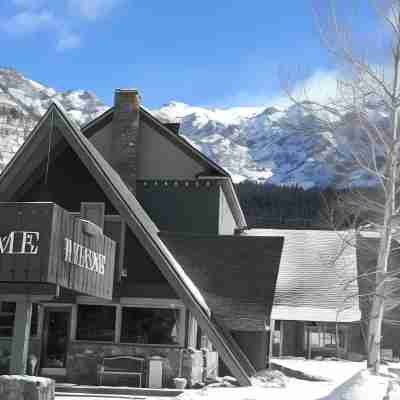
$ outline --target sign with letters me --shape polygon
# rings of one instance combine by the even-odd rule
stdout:
[[[112,298],[115,257],[115,242],[103,234],[101,229],[92,231],[87,228],[87,222],[78,218],[54,203],[0,203],[0,282],[9,282],[34,284],[39,283],[52,284],[73,290],[80,293],[108,299]]]
[[[0,254],[10,254],[33,255],[37,255],[39,251],[39,244],[40,234],[39,232],[25,231],[12,231],[0,238]]]

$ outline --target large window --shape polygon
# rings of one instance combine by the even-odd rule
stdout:
[[[179,329],[180,313],[179,309],[154,308],[122,307],[121,342],[126,342],[148,344],[178,344],[180,335]]]
[[[114,306],[81,305],[78,306],[77,328],[77,339],[80,340],[107,341],[113,341],[115,333],[115,320],[116,310]]]
[[[16,306],[16,302],[0,302],[0,337],[13,337],[13,329],[15,316]],[[31,328],[30,334],[35,337],[38,333],[38,304],[33,303],[32,307]]]
[[[306,328],[308,332],[309,338],[309,342],[312,348],[336,348],[337,344],[336,328],[334,324],[319,324],[315,323],[313,324],[309,324]],[[339,348],[343,348],[345,345],[345,339],[346,331],[344,327],[339,327],[338,332]]]

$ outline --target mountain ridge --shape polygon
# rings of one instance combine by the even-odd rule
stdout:
[[[164,122],[180,122],[180,132],[190,143],[228,171],[236,182],[247,180],[272,183],[280,185],[297,185],[305,188],[334,186],[339,187],[344,185],[343,179],[338,172],[341,163],[348,161],[348,146],[351,140],[344,136],[341,144],[335,136],[314,130],[312,118],[294,105],[284,110],[277,107],[245,107],[217,108],[197,107],[176,101],[172,101],[159,108],[147,110]],[[83,90],[69,90],[61,92],[26,77],[13,68],[0,68],[0,170],[7,164],[31,130],[53,101],[59,102],[79,125],[83,125],[106,111],[108,107],[97,98],[94,92]],[[371,185],[371,179],[358,170],[354,170],[352,176],[346,178],[348,184]],[[289,127],[299,121],[306,127],[303,132]]]

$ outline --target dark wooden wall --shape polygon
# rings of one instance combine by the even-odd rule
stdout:
[[[44,182],[45,178],[45,164],[40,165],[37,170],[32,175],[36,182],[25,192],[21,191],[16,196],[15,201],[52,201],[69,211],[79,212],[81,202],[103,202],[106,206],[106,214],[116,214],[116,211],[101,189],[89,172],[72,149],[68,147],[55,159],[50,161],[47,183]]]
[[[127,277],[121,279],[115,295],[122,297],[144,297],[167,298],[177,298],[179,297],[171,287],[145,250],[129,228],[126,229],[125,245],[124,268],[127,272]]]
[[[175,183],[174,181],[140,181],[137,186],[137,197],[143,207],[161,231],[174,232],[184,232],[202,234],[218,234],[219,224],[219,186],[215,183],[207,187],[203,181],[197,187],[193,181],[189,182],[187,187],[184,182]]]

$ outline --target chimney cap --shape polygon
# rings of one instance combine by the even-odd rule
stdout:
[[[138,89],[134,88],[119,88],[115,89],[116,94],[117,92],[122,93],[134,93],[139,94],[139,93]]]

